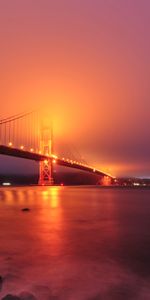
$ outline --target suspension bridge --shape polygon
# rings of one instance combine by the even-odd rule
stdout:
[[[0,155],[6,155],[35,161],[39,162],[39,178],[38,185],[54,185],[53,174],[54,164],[87,172],[98,175],[103,178],[105,178],[109,181],[113,180],[113,176],[104,172],[93,167],[88,165],[83,159],[76,159],[73,155],[69,157],[64,157],[56,156],[54,151],[53,134],[52,126],[49,126],[42,124],[39,114],[36,111],[30,112],[15,115],[5,118],[0,119]]]

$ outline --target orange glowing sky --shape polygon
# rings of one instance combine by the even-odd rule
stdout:
[[[150,165],[149,160],[150,146],[149,135],[150,101],[149,79],[150,71],[150,40],[149,36],[150,4],[149,0],[128,0],[124,1],[116,0],[54,0],[6,0],[0,2],[0,89],[1,117],[37,108],[45,112],[48,117],[53,119],[56,139],[61,139],[68,143],[74,143],[86,159],[92,164],[116,175],[127,175],[150,176]]]

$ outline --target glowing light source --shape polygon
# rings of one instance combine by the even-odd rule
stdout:
[[[31,147],[30,152],[33,152],[33,148],[32,149]]]
[[[20,149],[23,150],[24,148],[23,144],[22,146],[21,144]]]
[[[48,160],[44,160],[44,162],[47,166],[48,164]]]
[[[140,183],[136,182],[134,182],[133,185],[136,186],[140,186]]]
[[[9,142],[8,146],[9,144],[10,148],[12,146],[12,142]]]
[[[55,164],[56,163],[56,159],[54,159],[51,161]]]
[[[10,186],[12,184],[9,182],[3,182],[2,185],[5,186]]]
[[[56,159],[58,158],[58,156],[53,154],[52,153],[52,157]]]

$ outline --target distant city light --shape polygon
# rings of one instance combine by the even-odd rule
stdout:
[[[9,182],[3,182],[2,185],[5,186],[10,186],[12,184]]]
[[[20,149],[23,150],[24,148],[23,144],[21,147],[20,145]]]
[[[136,182],[134,182],[133,185],[136,186],[140,186],[140,183]]]
[[[12,142],[9,142],[8,146],[9,144],[10,148],[12,146]]]

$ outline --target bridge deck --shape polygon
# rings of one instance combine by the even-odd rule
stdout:
[[[84,165],[80,163],[74,162],[70,160],[66,159],[62,159],[58,158],[54,159],[54,157],[50,157],[45,155],[40,154],[19,149],[6,146],[2,145],[0,145],[0,154],[2,155],[6,155],[21,158],[37,161],[42,161],[47,159],[51,159],[53,161],[58,165],[62,166],[76,169],[92,173],[102,176],[107,176],[113,179],[114,178],[112,175],[105,173],[102,171],[94,168],[87,165]]]

